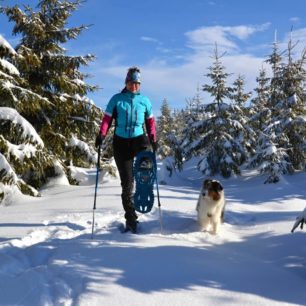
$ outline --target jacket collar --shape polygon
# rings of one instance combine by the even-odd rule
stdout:
[[[126,94],[132,97],[137,96],[135,95],[140,95],[140,91],[139,91],[135,93],[133,93],[127,90],[126,87],[124,87],[121,92],[122,93]]]

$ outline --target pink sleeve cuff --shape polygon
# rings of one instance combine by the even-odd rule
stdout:
[[[146,119],[146,126],[149,138],[151,142],[156,142],[157,139],[156,134],[155,121],[154,117],[151,117]]]
[[[109,114],[104,114],[104,116],[100,127],[100,131],[102,135],[102,136],[106,136],[107,133],[109,128],[110,128],[112,121],[112,116],[107,115]]]

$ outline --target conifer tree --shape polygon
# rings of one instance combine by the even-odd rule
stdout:
[[[186,99],[186,104],[187,104],[186,108],[182,112],[183,114],[181,122],[184,122],[182,131],[181,144],[182,150],[185,151],[184,155],[189,159],[194,156],[198,155],[198,151],[189,150],[190,144],[198,140],[199,136],[197,128],[197,124],[201,122],[207,118],[207,114],[205,111],[205,107],[202,102],[202,98],[200,96],[200,87],[198,86],[195,96],[189,99]],[[179,120],[174,120],[177,122]]]
[[[219,55],[217,46],[216,44],[214,51],[214,55],[213,57],[214,61],[212,65],[208,68],[210,72],[206,75],[207,77],[211,79],[212,83],[211,85],[205,84],[203,87],[203,91],[205,91],[209,93],[214,99],[214,103],[216,103],[218,107],[221,106],[221,105],[226,98],[230,98],[233,91],[232,87],[227,87],[226,84],[226,80],[231,75],[225,72],[225,68],[222,64],[221,59],[225,54]]]
[[[305,151],[304,147],[305,131],[306,126],[305,121],[305,96],[304,92],[305,76],[305,52],[303,52],[299,60],[294,61],[292,55],[293,46],[291,39],[288,44],[287,53],[288,60],[285,64],[277,46],[277,42],[274,42],[272,54],[268,58],[267,62],[271,64],[273,74],[270,83],[270,96],[267,100],[266,78],[262,78],[261,94],[255,102],[255,114],[252,119],[261,119],[257,121],[258,141],[256,154],[249,163],[254,166],[259,166],[260,171],[268,175],[266,182],[279,182],[281,174],[292,173],[296,170],[302,170],[305,164]]]
[[[279,135],[279,142],[282,147],[287,150],[289,156],[290,162],[295,170],[301,170],[304,168],[306,159],[305,157],[304,144],[306,137],[306,111],[305,90],[306,72],[305,68],[306,56],[306,48],[302,53],[298,60],[293,60],[293,50],[295,46],[290,38],[288,43],[287,52],[287,63],[281,66],[280,72],[282,76],[281,89],[282,96],[277,105],[278,112],[276,119],[279,126],[278,130],[283,130]]]
[[[265,69],[261,68],[259,75],[256,79],[258,86],[253,90],[256,92],[256,96],[252,100],[251,115],[250,122],[256,133],[256,139],[257,139],[255,152],[248,162],[250,167],[258,169],[261,174],[266,174],[267,176],[265,183],[277,183],[280,179],[280,174],[288,172],[288,155],[284,149],[277,144],[277,138],[273,128],[274,128],[274,120],[272,116],[272,112],[273,108],[271,102],[271,95],[270,78],[267,77]]]
[[[231,98],[232,104],[239,108],[239,112],[231,112],[231,119],[236,121],[240,123],[243,127],[243,129],[237,131],[235,137],[242,147],[243,146],[245,148],[245,152],[246,160],[250,155],[254,154],[256,145],[256,133],[254,130],[250,121],[250,111],[249,107],[246,107],[246,103],[251,96],[252,92],[245,92],[245,81],[243,75],[239,74],[237,79],[234,81],[232,89]]]
[[[187,99],[186,100],[187,107],[185,111],[188,115],[188,121],[190,120],[194,122],[203,119],[203,112],[204,106],[203,108],[203,103],[202,99],[200,95],[200,88],[201,87],[197,86],[196,94],[191,98]]]
[[[245,104],[250,97],[251,96],[251,92],[246,92],[244,91],[245,83],[244,77],[240,74],[239,74],[237,79],[234,81],[232,89],[233,92],[231,94],[231,99],[233,102],[235,104],[241,108],[245,108]]]
[[[270,96],[270,78],[267,77],[265,68],[261,68],[259,72],[259,76],[256,78],[257,86],[254,90],[257,95],[251,100],[252,104],[250,110],[250,123],[254,130],[256,134],[256,149],[253,155],[248,162],[250,167],[256,168],[256,167],[260,168],[261,172],[268,171],[269,168],[265,167],[262,167],[263,164],[267,165],[274,159],[274,163],[277,157],[272,155],[276,153],[276,147],[274,143],[271,138],[274,136],[268,133],[267,128],[272,122],[271,113],[269,102]],[[273,145],[273,149],[268,149],[272,147]]]
[[[271,111],[269,106],[270,92],[271,94],[270,87],[270,79],[267,75],[266,70],[262,67],[259,72],[259,76],[256,78],[257,86],[254,90],[256,95],[251,101],[250,120],[251,124],[255,131],[260,131],[264,130],[267,125],[271,120]]]
[[[180,171],[184,170],[183,169],[183,156],[182,141],[184,132],[186,125],[185,119],[186,119],[184,110],[174,110],[173,113],[173,132],[168,139],[173,150],[174,164],[174,168],[179,170]]]
[[[18,188],[23,193],[31,195],[38,195],[37,189],[41,187],[46,181],[47,177],[56,175],[56,168],[61,171],[56,164],[55,157],[46,150],[43,142],[33,127],[21,114],[27,115],[40,110],[43,106],[51,104],[48,100],[26,88],[28,84],[20,75],[19,71],[11,62],[19,56],[6,40],[0,35],[0,127],[1,131],[0,140],[0,202],[9,203],[9,195],[14,188]]]
[[[20,72],[14,64],[20,56],[4,38],[0,34],[0,100],[1,106],[11,107],[15,109],[24,116],[29,116],[33,113],[38,112],[43,108],[51,105],[50,101],[46,98],[44,98],[40,95],[28,89],[29,83],[22,77]]]
[[[194,129],[194,134],[198,135],[197,139],[185,146],[185,157],[188,159],[193,156],[200,156],[200,161],[198,165],[200,170],[207,175],[214,175],[219,173],[225,177],[240,173],[240,167],[247,158],[250,145],[246,136],[252,133],[244,125],[246,121],[244,117],[242,109],[237,105],[230,104],[230,100],[234,89],[225,85],[229,74],[225,72],[225,68],[222,64],[221,59],[216,46],[214,53],[214,61],[211,67],[208,68],[210,72],[206,76],[212,80],[212,85],[206,84],[203,87],[203,91],[209,92],[213,99],[212,103],[207,104],[204,109],[206,115],[204,120],[193,123],[188,129]]]
[[[281,91],[281,85],[282,81],[281,70],[280,71],[282,64],[282,54],[279,50],[279,46],[276,37],[273,43],[272,52],[268,57],[266,61],[267,63],[271,65],[272,73],[272,77],[270,81],[270,98],[269,105],[272,112],[274,116],[274,114],[276,110],[275,109],[276,104],[280,101],[282,96]]]
[[[64,0],[43,0],[39,2],[36,12],[27,6],[23,12],[18,6],[1,8],[3,12],[8,16],[9,20],[15,23],[13,33],[21,36],[21,41],[16,50],[19,56],[15,63],[22,76],[28,83],[31,90],[49,100],[50,104],[37,112],[32,112],[31,116],[26,117],[39,133],[49,149],[67,164],[73,164],[79,166],[88,166],[94,162],[96,154],[93,148],[93,141],[102,113],[86,96],[88,92],[96,90],[97,86],[92,86],[85,83],[86,74],[81,72],[80,68],[87,65],[94,60],[94,55],[76,56],[69,56],[62,45],[75,38],[87,27],[83,26],[67,28],[67,20],[80,5],[81,0],[72,1]]]
[[[161,114],[158,118],[157,123],[157,133],[159,141],[159,146],[158,153],[162,160],[169,157],[166,162],[170,177],[174,169],[182,170],[182,156],[179,139],[182,121],[176,122],[178,121],[174,120],[179,118],[175,118],[172,114],[167,100],[164,98],[161,108]]]
[[[159,141],[158,140],[159,144],[158,154],[163,158],[167,157],[167,156],[171,155],[171,148],[169,140],[169,136],[174,132],[173,129],[173,119],[171,115],[171,110],[168,103],[167,99],[164,99],[161,106],[161,114],[157,119],[157,133]]]
[[[266,61],[271,65],[272,73],[269,86],[269,99],[265,100],[265,96],[261,94],[260,99],[257,104],[257,108],[260,104],[261,110],[253,118],[252,122],[259,117],[259,125],[257,131],[257,146],[256,153],[250,161],[250,165],[254,167],[257,166],[261,173],[268,175],[264,183],[275,183],[280,180],[280,176],[284,173],[292,173],[293,170],[286,150],[283,146],[285,138],[282,133],[282,129],[277,119],[281,110],[278,103],[283,99],[282,88],[282,75],[281,71],[283,64],[282,54],[279,50],[279,48],[277,40],[275,36],[271,53]],[[261,81],[263,87],[266,82],[264,75]],[[262,87],[263,92],[267,92]]]

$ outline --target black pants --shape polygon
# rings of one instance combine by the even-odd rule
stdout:
[[[113,141],[113,149],[115,161],[119,172],[121,182],[122,190],[121,199],[122,197],[122,204],[125,211],[125,217],[127,221],[132,222],[136,222],[137,218],[137,215],[134,208],[133,197],[134,180],[133,171],[133,164],[135,156],[141,151],[147,150],[149,147],[149,142],[147,136],[143,135],[136,137],[127,139],[115,135]]]

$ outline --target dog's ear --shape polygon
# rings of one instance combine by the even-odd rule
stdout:
[[[211,179],[206,179],[203,183],[203,187],[204,189],[208,189],[208,188],[212,181]]]
[[[222,191],[224,189],[222,185],[219,183],[218,186],[218,191]]]

